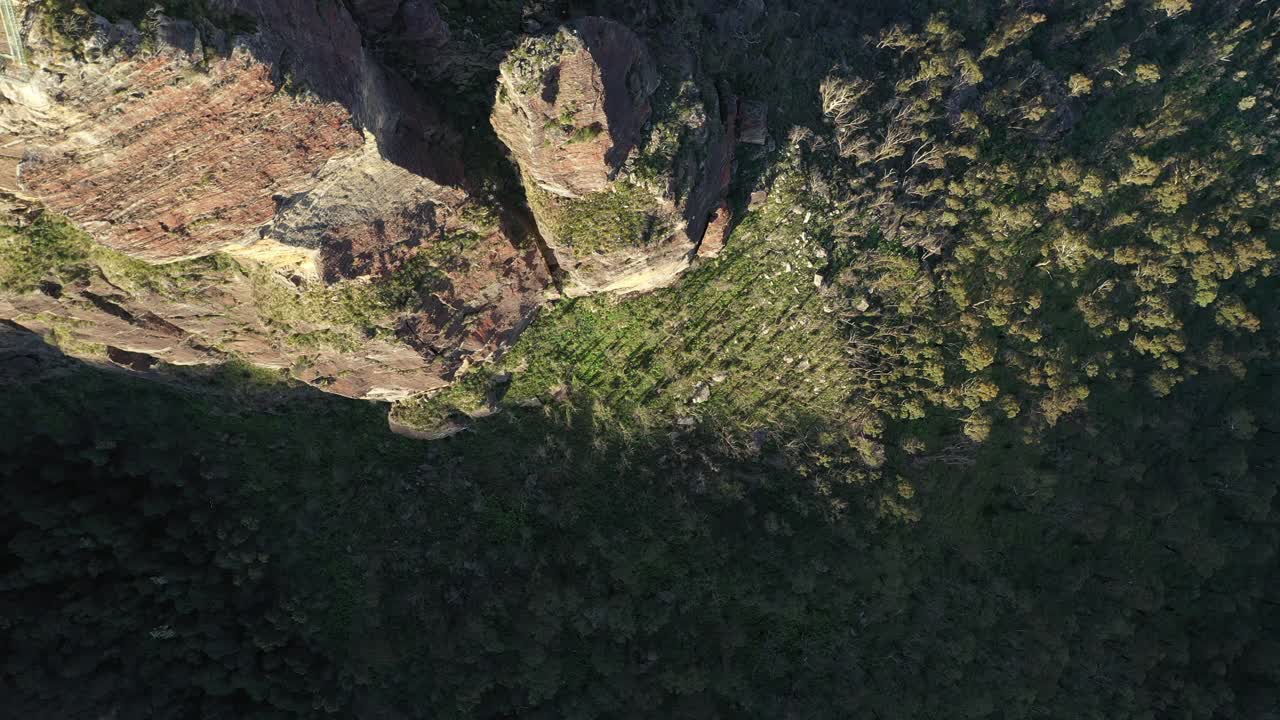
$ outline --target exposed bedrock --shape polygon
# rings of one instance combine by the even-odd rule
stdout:
[[[519,166],[536,226],[468,192],[459,137],[432,97],[387,66],[379,48],[415,49],[417,63],[429,63],[451,40],[431,0],[351,0],[342,4],[304,0],[210,0],[211,10],[252,20],[236,32],[152,14],[142,28],[97,17],[78,4],[19,3],[32,72],[22,81],[0,78],[0,146],[18,175],[0,186],[19,205],[66,217],[114,255],[79,248],[82,271],[0,294],[0,319],[47,336],[68,350],[139,370],[159,364],[216,364],[234,357],[265,367],[286,368],[298,379],[346,396],[392,400],[443,387],[469,366],[492,359],[512,343],[552,291],[548,263],[562,271],[565,294],[638,291],[666,285],[687,267],[697,251],[712,256],[723,244],[731,221],[724,201],[732,160],[738,100],[705,78],[689,48],[666,48],[656,58],[637,35],[618,22],[590,16],[517,44],[501,67],[492,124]]]
[[[82,9],[50,23],[49,6],[27,4],[23,25],[33,71],[27,82],[0,81],[0,133],[5,147],[21,147],[16,195],[72,220],[105,247],[159,265],[154,284],[125,282],[111,267],[95,268],[85,281],[50,292],[11,293],[0,299],[1,318],[46,334],[56,332],[75,347],[104,347],[131,367],[145,365],[140,355],[178,364],[220,362],[234,355],[263,366],[290,368],[295,376],[336,393],[390,400],[447,384],[463,366],[490,358],[514,339],[543,301],[550,277],[530,233],[472,199],[463,189],[459,138],[427,97],[368,53],[369,34],[394,30],[423,41],[448,37],[430,1],[317,3],[306,0],[223,0],[210,5],[252,19],[253,33],[234,35],[162,16],[141,31],[128,23],[113,24]],[[169,264],[224,253],[236,258],[233,264],[203,264],[177,279]]]
[[[553,33],[523,39],[502,63],[491,123],[519,166],[540,233],[565,274],[566,293],[648,290],[668,283],[687,267],[729,184],[736,100],[703,78],[691,53],[677,54],[658,63],[638,36],[617,21],[589,16],[564,25]]]

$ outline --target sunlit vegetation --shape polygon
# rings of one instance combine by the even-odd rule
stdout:
[[[38,291],[61,292],[62,286],[83,286],[98,278],[137,298],[152,293],[171,300],[199,294],[212,285],[245,281],[252,290],[253,310],[269,330],[290,346],[304,349],[318,347],[352,350],[371,337],[395,338],[396,317],[417,307],[426,293],[439,285],[447,268],[479,241],[479,235],[466,231],[453,232],[438,242],[427,245],[395,269],[371,282],[361,279],[325,284],[314,280],[296,284],[272,268],[222,253],[180,262],[151,263],[136,259],[96,243],[67,219],[49,212],[37,211],[29,222],[0,227],[0,290],[17,293]]]
[[[96,273],[117,286],[132,291],[150,291],[171,297],[190,289],[192,279],[206,272],[224,272],[235,264],[227,256],[215,255],[194,260],[158,265],[135,259],[91,241],[88,235],[64,218],[51,213],[39,212],[31,221],[20,224],[0,226],[0,290],[21,293],[38,289],[42,283],[73,284],[86,282]]]
[[[671,220],[653,212],[654,198],[648,190],[628,182],[617,182],[607,189],[577,198],[563,198],[543,190],[532,183],[525,183],[529,202],[538,209],[546,230],[560,242],[569,246],[579,255],[612,251],[621,248],[637,248],[666,239],[671,229]]]

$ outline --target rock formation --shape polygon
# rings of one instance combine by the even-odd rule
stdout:
[[[210,364],[238,358],[350,397],[397,400],[444,387],[470,365],[492,359],[514,340],[549,294],[553,268],[562,272],[566,293],[643,290],[669,283],[699,254],[712,257],[723,244],[731,223],[725,197],[735,139],[737,100],[702,77],[691,51],[666,47],[657,58],[626,26],[600,18],[584,18],[520,44],[503,64],[492,124],[519,166],[536,225],[471,195],[460,155],[461,141],[430,98],[383,63],[411,48],[420,67],[450,38],[432,0],[353,0],[342,4],[295,0],[217,0],[208,6],[245,22],[221,30],[207,18],[191,22],[149,13],[139,25],[97,18],[78,4],[25,4],[23,29],[30,54],[30,77],[0,81],[0,201],[11,212],[0,245],[56,236],[73,272],[38,267],[39,280],[0,286],[0,321],[41,334],[69,352],[139,370],[169,364]]]
[[[658,84],[657,68],[646,47],[636,35],[622,25],[600,18],[585,18],[562,28],[553,35],[528,38],[516,48],[501,69],[501,85],[493,115],[495,129],[529,179],[543,190],[562,197],[574,198],[606,190],[631,150],[640,140],[641,131],[651,114],[650,99]]]
[[[536,245],[518,223],[504,222],[460,188],[463,175],[456,135],[420,93],[369,55],[359,24],[340,3],[223,0],[220,6],[253,20],[254,33],[233,35],[160,16],[141,29],[84,14],[52,23],[45,5],[29,6],[25,26],[33,71],[27,82],[0,80],[0,145],[23,148],[15,191],[22,204],[68,217],[109,249],[87,253],[83,278],[0,294],[0,318],[132,368],[154,362],[211,363],[238,356],[261,366],[287,368],[304,381],[352,397],[394,399],[443,386],[466,364],[486,360],[512,340],[540,305],[550,278]],[[392,24],[427,35],[447,32],[428,2],[399,3],[391,17],[373,1],[352,3],[366,25]],[[419,12],[420,23],[401,24],[409,11]],[[148,269],[129,258],[162,264]]]
[[[568,24],[549,35],[525,38],[503,62],[491,123],[520,168],[531,207],[544,240],[566,277],[566,293],[645,290],[667,284],[686,268],[727,188],[732,157],[735,101],[700,79],[693,61],[688,56],[665,63],[656,62],[640,38],[618,22],[590,16]]]
[[[340,104],[312,102],[277,92],[268,68],[243,54],[214,61],[206,72],[182,73],[191,66],[185,59],[168,54],[134,58],[103,70],[103,75],[83,73],[48,89],[72,100],[57,104],[58,126],[47,133],[27,136],[28,158],[20,170],[23,187],[53,210],[67,214],[108,246],[154,262],[195,257],[243,243],[247,233],[274,217],[278,198],[308,191],[318,170],[336,156],[351,154],[364,144],[363,136]],[[122,102],[117,89],[128,93]]]

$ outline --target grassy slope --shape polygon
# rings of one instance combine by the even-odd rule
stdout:
[[[827,264],[819,242],[824,232],[822,219],[793,210],[796,190],[782,186],[766,206],[747,216],[719,258],[699,263],[671,287],[631,298],[603,295],[564,301],[546,310],[499,365],[479,372],[511,372],[512,378],[503,403],[509,407],[547,399],[561,388],[596,405],[597,418],[640,432],[671,426],[682,418],[694,418],[739,436],[758,429],[802,432],[846,423],[856,411],[847,405],[852,379],[829,298],[825,299],[813,279]],[[709,393],[704,403],[692,402],[704,387]],[[398,414],[407,418],[413,414],[403,407]]]
[[[639,297],[599,296],[567,301],[545,313],[504,362],[504,368],[518,368],[508,398],[518,400],[544,395],[549,388],[567,383],[627,417],[647,410],[668,419],[686,413],[732,419],[744,428],[788,421],[787,413],[832,418],[842,415],[847,368],[831,315],[823,313],[823,302],[812,277],[825,264],[811,226],[804,242],[802,217],[791,213],[786,199],[781,197],[740,226],[722,255],[693,269],[674,286]],[[712,386],[706,405],[689,407],[699,382]]]

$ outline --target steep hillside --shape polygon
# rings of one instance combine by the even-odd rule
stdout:
[[[1279,20],[1267,4],[1232,0],[883,1],[743,0],[346,0],[339,2],[44,0],[18,4],[30,73],[0,79],[0,201],[0,658],[0,697],[25,717],[695,718],[1279,719],[1280,435],[1280,109]]]

